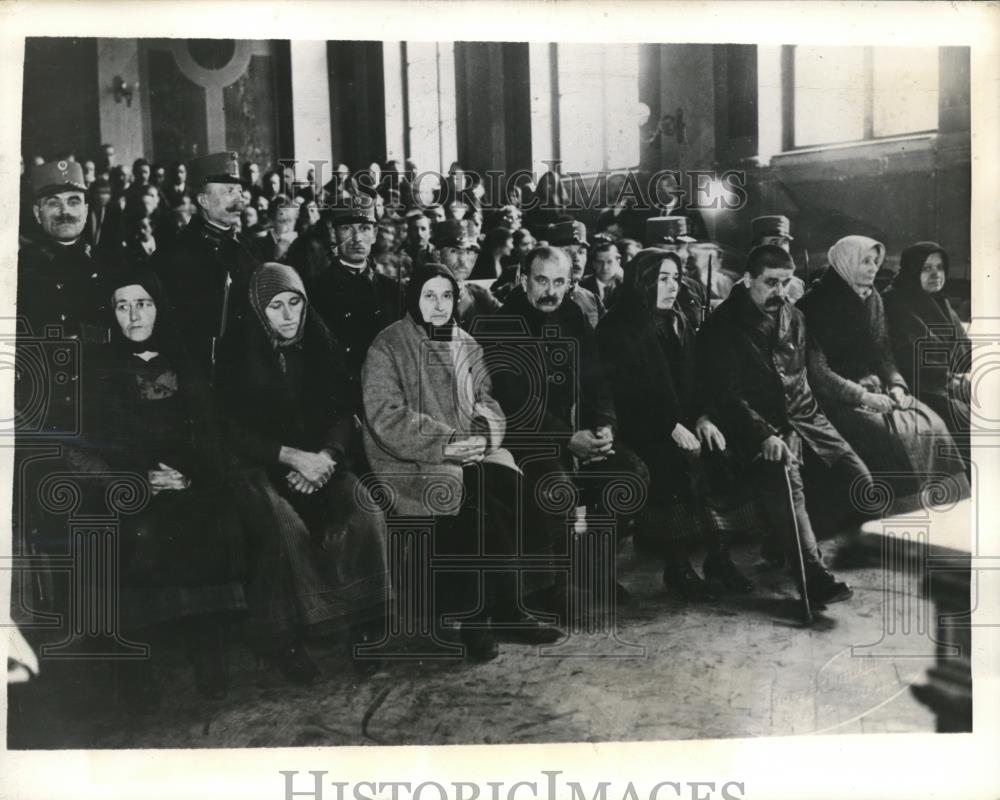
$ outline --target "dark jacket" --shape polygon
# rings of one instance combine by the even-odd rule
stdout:
[[[80,427],[80,372],[84,349],[108,341],[107,310],[110,303],[104,292],[104,281],[110,269],[107,263],[92,259],[88,246],[81,241],[65,247],[45,237],[23,247],[18,255],[17,308],[18,321],[15,380],[15,408],[18,415],[16,425],[19,432],[73,435]],[[39,403],[40,390],[44,392],[47,403]],[[47,328],[57,328],[49,338]]]
[[[603,299],[600,294],[597,280],[596,273],[591,273],[580,280],[579,285],[592,293],[598,301],[599,313],[603,317],[604,313],[611,308],[620,296],[622,287],[622,283],[620,279],[614,281],[606,286]]]
[[[213,369],[213,350],[217,353],[223,344],[217,338],[242,337],[245,325],[251,314],[248,301],[249,276],[261,262],[252,244],[241,235],[221,231],[198,216],[165,248],[155,253],[152,265],[163,282],[171,301],[186,349],[206,372]]]
[[[278,456],[282,445],[313,452],[330,449],[338,463],[344,463],[349,447],[352,424],[351,398],[342,353],[323,323],[312,310],[308,310],[301,345],[275,349],[257,320],[251,319],[243,343],[228,341],[220,359],[217,383],[226,417],[227,440],[232,451],[249,465],[266,467],[276,478],[288,471],[279,465]]]
[[[600,322],[596,332],[601,356],[609,384],[613,390],[619,436],[641,455],[648,446],[660,446],[667,441],[678,422],[692,430],[698,414],[695,392],[695,332],[679,310],[679,335],[666,337],[658,331],[652,316],[634,293],[628,291]]]
[[[825,358],[825,366],[812,378],[818,393],[825,400],[829,397],[855,404],[860,395],[841,383],[857,383],[872,376],[877,377],[886,388],[896,385],[906,388],[906,383],[896,366],[891,350],[882,299],[876,290],[863,299],[830,267],[797,304],[808,323],[810,336]]]
[[[361,415],[361,370],[368,349],[378,333],[401,317],[403,312],[402,290],[398,281],[376,272],[372,261],[363,271],[356,272],[337,262],[316,279],[306,284],[312,308],[317,312],[335,339],[343,349],[350,385],[354,413]]]
[[[730,295],[704,322],[697,339],[697,379],[709,413],[736,448],[749,458],[757,456],[764,439],[795,430],[807,445],[829,465],[851,449],[821,411],[813,395],[807,376],[807,344],[805,320],[802,311],[788,303],[782,305],[774,322],[754,305],[745,286],[737,284]]]
[[[575,431],[616,424],[613,396],[604,376],[595,333],[576,304],[565,298],[559,308],[547,314],[532,307],[522,289],[514,291],[495,316],[481,319],[476,337],[485,348],[493,382],[493,393],[503,409],[508,421],[508,438],[513,446],[518,438],[525,440],[544,435],[550,440],[567,442]]]

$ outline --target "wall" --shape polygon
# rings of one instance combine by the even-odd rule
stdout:
[[[329,41],[327,47],[331,140],[334,161],[346,163],[352,169],[363,168],[374,161],[383,162],[386,151],[385,116],[385,89],[381,42],[353,41]]]
[[[101,140],[96,39],[70,38],[31,38],[25,40],[24,75],[22,109],[22,152],[29,167],[31,157],[37,154],[48,160],[73,152],[79,162],[97,156]]]
[[[146,153],[144,143],[147,132],[143,126],[145,97],[141,89],[138,41],[134,39],[121,39],[103,38],[97,40],[97,68],[99,95],[99,120],[102,141],[113,143],[119,163],[129,164]],[[116,78],[120,78],[131,87],[140,84],[139,88],[133,92],[131,103],[124,99],[116,100],[112,87]]]

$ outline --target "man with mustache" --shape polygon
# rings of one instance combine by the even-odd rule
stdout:
[[[572,267],[568,255],[560,248],[545,246],[533,249],[525,258],[519,285],[495,316],[480,318],[475,336],[485,348],[495,396],[507,417],[506,445],[523,471],[526,513],[525,548],[529,555],[565,555],[567,551],[567,509],[557,496],[568,487],[578,486],[581,503],[602,516],[616,513],[605,506],[602,497],[612,475],[645,485],[632,487],[644,497],[649,473],[642,461],[615,438],[616,419],[613,396],[602,368],[595,332],[579,307],[568,298]],[[554,574],[540,573],[531,577],[547,582],[532,588],[548,590],[549,608],[556,613],[565,613],[565,586],[553,585]],[[602,575],[575,576],[578,583],[600,581]],[[628,520],[618,517],[618,531]],[[609,569],[612,565],[601,563],[599,569]]]
[[[18,364],[14,406],[22,410],[31,400],[32,382],[20,367],[24,338],[47,336],[46,328],[58,327],[58,339],[75,341],[81,345],[102,343],[108,337],[105,316],[107,299],[103,297],[101,282],[114,265],[107,259],[95,260],[84,236],[88,213],[87,197],[82,167],[77,162],[62,160],[37,165],[31,172],[32,212],[37,225],[30,240],[18,252],[17,315],[27,326],[18,335]],[[68,379],[49,388],[48,410],[39,432],[57,434],[75,430],[77,425],[75,394],[78,384],[78,363],[68,362]]]
[[[699,383],[705,413],[717,424],[732,449],[736,463],[751,481],[772,534],[781,540],[796,584],[800,584],[795,540],[796,528],[805,564],[807,597],[816,606],[848,599],[853,591],[824,567],[805,505],[801,468],[806,460],[842,477],[844,489],[852,485],[852,495],[872,480],[867,468],[822,412],[807,381],[806,362],[807,339],[804,315],[787,300],[795,266],[788,252],[776,245],[763,245],[750,252],[744,277],[704,323],[697,338]]]
[[[590,246],[586,236],[586,228],[583,223],[567,218],[548,227],[548,245],[559,248],[569,257],[571,264],[570,283],[566,293],[569,300],[579,306],[592,328],[596,328],[603,310],[593,292],[583,287],[580,282],[584,275]]]
[[[356,195],[341,203],[329,216],[334,238],[328,268],[307,284],[308,295],[314,308],[343,349],[354,412],[362,419],[361,390],[361,369],[369,347],[377,334],[390,324],[401,318],[404,308],[400,285],[398,281],[379,272],[371,255],[375,239],[374,201],[369,195]]]
[[[245,322],[249,317],[248,292],[250,274],[261,264],[260,255],[251,240],[239,233],[238,223],[244,204],[238,157],[235,152],[221,152],[193,159],[187,165],[186,186],[195,204],[196,214],[182,231],[165,247],[157,252],[152,263],[164,283],[190,354],[211,374],[223,340],[240,341]]]

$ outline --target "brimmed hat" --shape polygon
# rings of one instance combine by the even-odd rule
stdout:
[[[238,153],[231,151],[225,151],[191,159],[187,164],[186,185],[190,187],[193,192],[198,192],[208,183],[239,184],[248,188],[249,184],[240,177]]]
[[[35,199],[68,191],[77,191],[86,193],[87,189],[85,184],[81,165],[74,161],[61,160],[56,162],[49,162],[36,166],[32,171],[31,175],[33,195]]]
[[[440,221],[432,225],[431,243],[438,247],[454,247],[464,249],[479,249],[478,243],[467,235],[466,228],[462,221],[453,220]]]
[[[690,243],[698,241],[689,235],[687,218],[682,216],[665,216],[663,217],[653,217],[646,220],[645,227],[645,243],[647,247],[658,244],[679,244]]]
[[[547,232],[547,239],[550,246],[559,247],[581,245],[589,249],[586,227],[583,223],[575,220],[569,220],[549,225]]]
[[[367,195],[353,195],[339,202],[330,212],[330,222],[333,226],[352,224],[369,223],[374,225],[376,221],[375,216],[374,202],[373,198]]]
[[[751,223],[751,241],[755,242],[766,236],[778,236],[793,240],[793,238],[790,233],[790,221],[786,216],[780,215],[767,215],[754,218]]]

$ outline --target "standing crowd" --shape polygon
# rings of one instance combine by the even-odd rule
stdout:
[[[595,579],[563,570],[572,537],[590,519],[610,520],[618,538],[632,535],[639,550],[662,563],[665,590],[688,602],[755,590],[728,555],[734,531],[763,530],[762,554],[788,568],[797,591],[818,606],[849,599],[852,589],[826,568],[816,538],[865,519],[875,476],[902,498],[940,484],[957,497],[967,493],[970,341],[945,296],[949,255],[933,242],[906,247],[890,286],[880,292],[885,246],[864,236],[847,236],[829,247],[829,264],[814,281],[795,273],[789,222],[783,215],[754,219],[751,245],[740,273],[723,270],[683,214],[632,206],[607,208],[591,230],[567,213],[558,174],[508,187],[501,198],[488,198],[457,164],[431,195],[415,185],[415,165],[375,164],[353,172],[342,164],[323,187],[219,153],[162,168],[139,158],[130,171],[114,164],[112,147],[99,160],[78,163],[70,157],[36,165],[23,179],[17,303],[25,343],[54,326],[80,350],[74,393],[55,387],[38,422],[26,363],[19,363],[16,402],[22,433],[59,443],[67,468],[82,475],[138,474],[148,490],[148,504],[120,524],[122,627],[127,633],[166,623],[182,628],[199,690],[208,699],[225,696],[227,635],[238,627],[245,642],[295,683],[312,684],[321,675],[306,646],[313,637],[340,637],[361,676],[379,665],[360,654],[383,639],[391,585],[386,520],[414,517],[432,526],[435,556],[500,558],[510,568],[443,572],[428,608],[443,636],[456,634],[470,660],[493,659],[500,640],[549,645],[562,639],[569,595]],[[146,661],[122,670],[121,692],[136,709],[156,706],[155,680]],[[14,523],[39,535],[33,546],[58,552],[66,537],[29,511]],[[706,548],[700,575],[689,560],[692,543]],[[613,574],[613,551],[592,567]],[[455,633],[441,623],[445,614],[462,618]]]

